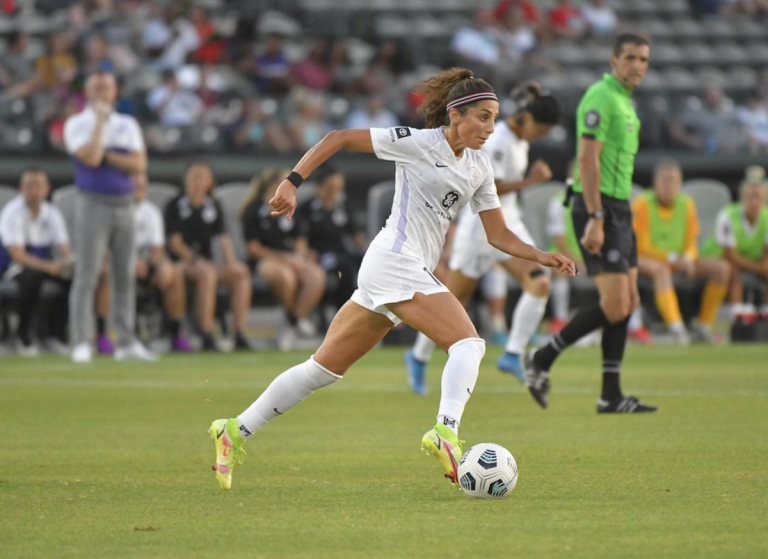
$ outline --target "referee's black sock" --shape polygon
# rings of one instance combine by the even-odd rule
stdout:
[[[582,337],[601,327],[606,326],[608,322],[601,307],[597,306],[581,310],[574,317],[559,333],[555,335],[550,343],[540,349],[534,354],[533,361],[538,368],[545,371],[549,371],[554,361],[565,348],[574,343]]]
[[[106,318],[98,316],[97,317],[97,335],[101,336],[106,334]]]
[[[620,372],[626,343],[628,327],[629,317],[620,323],[606,325],[603,330],[602,339],[603,371],[603,380],[601,398],[605,400],[614,400],[623,397],[620,385]]]

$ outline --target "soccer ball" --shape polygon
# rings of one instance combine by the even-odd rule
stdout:
[[[466,494],[473,497],[496,498],[502,498],[508,495],[514,488],[518,479],[518,468],[515,460],[507,449],[497,444],[491,443],[480,443],[470,448],[461,459],[458,469],[458,477],[461,488]]]

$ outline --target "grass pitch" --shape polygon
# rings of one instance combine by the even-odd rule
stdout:
[[[461,436],[469,445],[488,440],[510,448],[520,467],[520,482],[507,500],[469,500],[442,478],[437,462],[419,452],[420,435],[434,424],[443,356],[434,360],[429,372],[431,394],[421,399],[407,392],[399,349],[375,350],[352,369],[347,377],[271,423],[248,443],[246,463],[235,471],[232,492],[221,493],[210,470],[214,449],[205,431],[213,418],[233,416],[249,404],[278,372],[307,357],[308,353],[167,357],[157,364],[117,364],[105,359],[79,368],[62,358],[0,359],[0,555],[4,557],[184,557],[248,558],[607,557],[764,557],[767,552],[768,484],[768,346],[629,348],[624,373],[625,390],[661,407],[660,413],[649,416],[599,416],[594,412],[599,382],[597,349],[569,351],[556,365],[549,411],[540,411],[517,381],[494,370],[498,350],[488,350],[475,393],[465,413]]]

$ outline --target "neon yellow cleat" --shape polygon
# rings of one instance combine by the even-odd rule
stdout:
[[[458,476],[457,472],[459,463],[462,457],[462,452],[461,445],[463,441],[458,441],[458,436],[446,426],[438,423],[436,426],[425,434],[422,439],[421,448],[427,453],[433,456],[438,460],[445,471],[444,476],[456,485]]]
[[[219,419],[214,421],[208,431],[215,443],[216,457],[216,463],[212,468],[216,473],[216,477],[222,490],[230,490],[232,481],[232,472],[236,463],[242,464],[246,452],[243,448],[244,441],[240,435],[236,419]]]

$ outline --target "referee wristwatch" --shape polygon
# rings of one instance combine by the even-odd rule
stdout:
[[[603,220],[605,216],[605,214],[603,210],[596,210],[591,212],[590,213],[589,211],[588,216],[590,219],[594,219]]]

